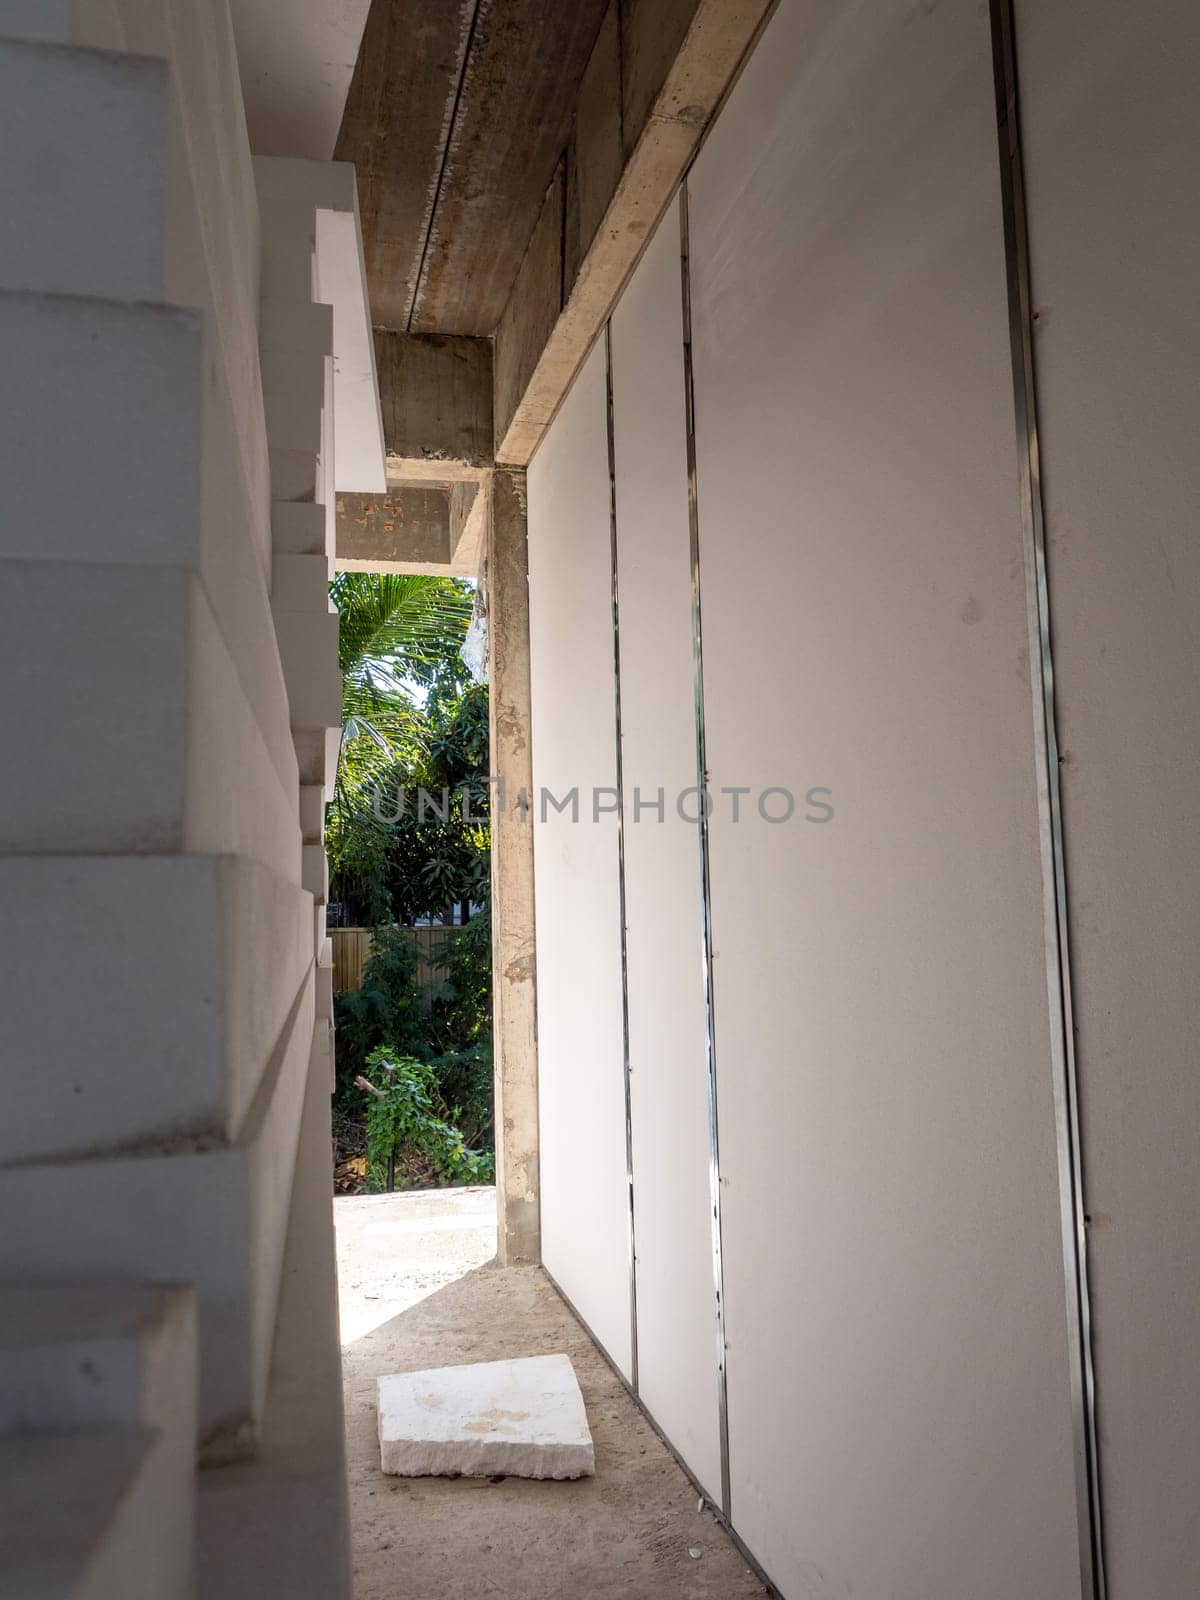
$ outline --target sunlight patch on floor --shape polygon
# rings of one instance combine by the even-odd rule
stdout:
[[[404,1311],[493,1258],[496,1244],[495,1189],[483,1187],[399,1192],[393,1194],[337,1197],[334,1202],[337,1243],[341,1337],[343,1350]]]

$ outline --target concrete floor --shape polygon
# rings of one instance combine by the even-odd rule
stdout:
[[[696,1490],[638,1411],[614,1374],[539,1268],[500,1269],[490,1264],[495,1242],[494,1190],[480,1189],[338,1198],[336,1206],[355,1589],[355,1600],[598,1600],[744,1600],[767,1593],[707,1510],[698,1511]],[[376,1436],[375,1379],[383,1373],[565,1350],[571,1356],[582,1388],[596,1447],[596,1477],[574,1482],[383,1477]]]

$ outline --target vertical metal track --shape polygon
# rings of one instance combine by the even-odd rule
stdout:
[[[692,624],[700,866],[702,909],[702,948],[708,1093],[710,1198],[718,1389],[718,1408],[722,1509],[726,1521],[731,1518],[731,1506],[719,1142],[714,1006],[713,951],[707,794],[708,774],[706,744],[693,363],[692,340],[688,189],[686,177],[680,188],[681,271],[687,467],[690,540]]]
[[[607,442],[610,496],[611,606],[613,638],[615,727],[616,738],[615,775],[617,806],[624,1102],[627,1188],[627,1211],[631,1355],[631,1389],[638,1394],[638,1342],[632,1122],[630,1070],[626,890],[625,871],[623,762],[616,483],[611,322],[605,324]]]
[[[1048,582],[1033,359],[1028,234],[1019,118],[1012,0],[990,0],[991,23],[1021,510],[1027,550],[1031,654],[1041,692],[1034,706],[1039,724],[1038,767],[1048,795],[1048,837],[1044,846],[1053,901],[1046,918],[1054,933],[1047,946],[1047,977],[1055,1024],[1053,1067],[1061,1220],[1068,1319],[1081,1571],[1085,1600],[1106,1600],[1106,1590],[1079,1115],[1078,1087],[1069,957],[1068,917]]]

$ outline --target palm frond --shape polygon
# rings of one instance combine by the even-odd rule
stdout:
[[[340,615],[339,659],[343,675],[343,731],[334,796],[327,820],[327,847],[334,867],[357,817],[360,827],[370,815],[374,788],[403,766],[413,767],[426,753],[427,728],[413,686],[431,681],[432,673],[460,648],[471,616],[472,598],[469,588],[455,579],[429,575],[341,573],[334,578],[329,590]]]

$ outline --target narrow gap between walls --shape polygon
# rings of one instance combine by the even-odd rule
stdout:
[[[1080,1563],[1083,1600],[1107,1600],[1084,1194],[1070,964],[1069,926],[1043,502],[1042,498],[1032,334],[1030,268],[1012,0],[989,0],[1021,516],[1026,559],[1027,598],[1039,786],[1047,793],[1049,814],[1043,828],[1043,876],[1047,901],[1047,981],[1054,1038],[1052,1062],[1064,1276],[1067,1309]]]
[[[615,732],[615,780],[617,807],[623,1078],[627,1196],[627,1227],[629,1274],[631,1387],[635,1396],[638,1392],[638,1343],[636,1245],[634,1193],[629,1013],[624,816],[623,758],[616,481],[611,321],[604,323],[606,373],[606,416],[610,509],[611,604],[613,643]]]
[[[705,1022],[708,1101],[710,1201],[718,1391],[718,1419],[721,1474],[722,1513],[727,1522],[732,1522],[727,1386],[720,1164],[709,836],[706,804],[699,805],[698,828],[701,901],[701,953],[705,1000]],[[692,339],[688,184],[685,176],[680,188],[680,247],[687,476],[690,541],[691,588],[697,788],[701,796],[707,791],[709,779],[706,744],[693,354]]]

